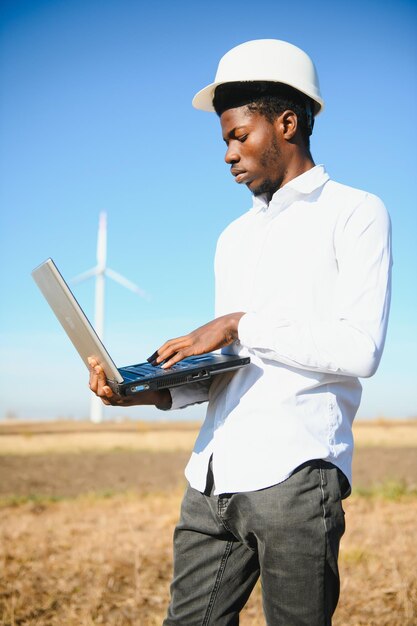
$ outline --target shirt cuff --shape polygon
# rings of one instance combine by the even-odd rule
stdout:
[[[190,405],[208,401],[208,394],[209,384],[205,381],[198,383],[198,382],[187,385],[182,385],[178,387],[169,388],[172,400],[171,410],[180,409]]]
[[[254,349],[269,346],[271,339],[271,328],[277,328],[286,327],[290,325],[289,321],[285,319],[281,319],[272,324],[269,318],[254,312],[248,312],[243,315],[240,320],[238,326],[238,335],[240,343],[248,349]]]

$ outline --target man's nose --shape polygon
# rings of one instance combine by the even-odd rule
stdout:
[[[229,144],[224,159],[225,157],[225,162],[228,164],[232,164],[236,163],[240,160],[240,156],[236,147],[234,144]]]

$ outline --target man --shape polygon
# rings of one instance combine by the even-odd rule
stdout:
[[[246,42],[228,52],[220,62],[215,82],[198,93],[193,102],[197,108],[217,111],[227,149],[225,158],[237,183],[246,185],[253,195],[253,208],[231,224],[220,237],[216,253],[216,319],[185,336],[168,341],[148,359],[167,368],[187,356],[219,349],[251,357],[251,364],[234,373],[213,378],[213,383],[201,383],[157,393],[145,393],[128,400],[113,396],[102,371],[92,360],[90,387],[108,404],[142,403],[176,408],[208,400],[207,414],[185,474],[189,482],[174,539],[174,574],[171,603],[164,625],[238,625],[239,614],[260,575],[266,623],[273,626],[321,626],[330,624],[339,596],[338,549],[345,525],[341,500],[350,493],[352,446],[351,425],[360,402],[361,386],[357,378],[371,376],[378,366],[385,338],[390,296],[390,222],[383,204],[376,196],[331,181],[323,166],[315,166],[308,145],[315,117],[323,107],[315,68],[308,56],[293,45],[275,39]]]

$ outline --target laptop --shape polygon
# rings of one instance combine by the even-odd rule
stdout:
[[[158,390],[198,382],[247,365],[250,361],[249,357],[211,353],[186,358],[165,371],[159,366],[154,366],[147,362],[118,368],[116,366],[52,259],[48,259],[32,271],[32,276],[53,311],[84,362],[88,368],[88,357],[94,356],[103,369],[109,385],[116,394],[123,395],[131,395],[148,390]]]

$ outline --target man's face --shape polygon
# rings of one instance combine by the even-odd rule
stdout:
[[[223,138],[227,146],[225,161],[231,165],[231,172],[237,183],[246,185],[255,196],[266,193],[271,196],[281,185],[285,176],[285,165],[281,147],[285,141],[280,137],[278,120],[273,125],[261,113],[249,111],[245,105],[241,107],[227,110],[220,116]]]

